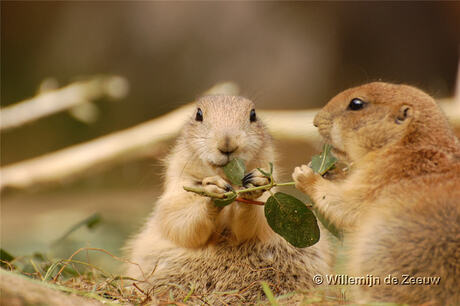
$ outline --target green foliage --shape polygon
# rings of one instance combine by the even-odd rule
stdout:
[[[269,165],[270,169],[268,173],[261,169],[262,168],[257,168],[259,172],[260,172],[265,176],[268,178],[271,178],[273,174],[273,163],[271,162],[269,162]]]
[[[316,155],[312,157],[311,166],[314,172],[318,173],[321,175],[323,175],[328,171],[333,168],[336,162],[337,162],[337,158],[332,155],[331,151],[332,147],[330,145],[326,144],[323,146],[323,150],[320,155]]]
[[[294,197],[284,193],[277,193],[269,197],[265,205],[265,214],[268,223],[273,230],[284,238],[293,245],[301,248],[310,246],[316,243],[319,239],[319,230],[315,216],[301,201]],[[235,185],[241,186],[245,170],[244,162],[240,159],[234,159],[223,168],[224,172],[229,180]],[[237,199],[238,193],[242,193],[253,190],[255,188],[247,188],[249,189],[229,192],[223,199],[213,199],[216,206],[223,207],[232,203]],[[269,173],[257,167],[257,170],[269,179],[271,183],[265,187],[267,191],[274,186],[273,179],[273,163],[269,163]]]
[[[337,158],[332,155],[331,151],[332,147],[326,143],[323,147],[323,151],[320,155],[316,155],[312,157],[311,167],[313,171],[321,175],[323,175],[328,171],[334,168],[336,161],[337,163]],[[310,198],[310,202],[312,205],[316,216],[327,230],[339,239],[342,239],[343,233],[331,222],[315,207],[314,203]]]
[[[74,225],[66,232],[59,238],[55,240],[52,244],[53,246],[58,244],[64,240],[71,234],[75,231],[82,227],[86,226],[89,230],[94,228],[101,223],[102,219],[101,215],[99,213],[95,213]]]
[[[295,247],[303,248],[313,245],[319,241],[320,235],[317,219],[334,235],[340,239],[343,234],[317,210],[313,207],[313,211],[304,203],[298,199],[290,195],[279,192],[271,195],[265,203],[257,201],[244,200],[245,203],[252,204],[265,205],[265,216],[269,225],[274,231],[285,239]],[[184,187],[185,191],[191,191],[203,196],[207,196],[212,198],[215,205],[219,207],[224,207],[236,201],[244,201],[237,197],[241,194],[258,190],[270,191],[270,189],[276,186],[293,186],[295,182],[281,183],[274,182],[273,173],[273,163],[269,162],[269,173],[259,168],[256,168],[260,173],[269,179],[268,185],[246,188],[247,189],[232,190],[223,194],[210,193],[200,188]],[[323,152],[319,155],[313,156],[311,166],[314,171],[322,175],[334,167],[337,160],[331,153],[331,146],[327,144],[323,146]],[[246,168],[243,160],[237,158],[230,161],[227,165],[222,168],[229,181],[234,185],[243,186],[242,181],[245,175]]]
[[[263,290],[269,301],[271,306],[278,306],[278,304],[275,298],[273,293],[270,288],[267,282],[263,281],[262,280],[261,285]]]
[[[313,206],[312,208],[317,218],[326,229],[337,238],[340,240],[343,238],[343,232],[340,230],[332,223],[316,208],[315,207],[313,202],[311,202]]]
[[[223,167],[223,171],[231,183],[238,186],[242,186],[242,181],[246,170],[245,166],[244,161],[238,158],[234,158],[236,159],[231,160],[228,164]],[[214,198],[213,201],[216,206],[220,207],[224,207],[234,202],[238,195],[234,190],[224,195],[224,198]]]
[[[3,268],[7,268],[8,266],[7,262],[10,262],[14,260],[14,258],[11,254],[4,250],[5,249],[0,248],[0,266]]]
[[[223,207],[228,205],[235,201],[236,197],[237,199],[237,194],[235,193],[233,193],[229,195],[229,196],[222,199],[215,199],[213,200],[215,205],[219,207]]]
[[[296,247],[303,248],[313,245],[319,241],[320,233],[315,216],[311,210],[300,200],[288,194],[277,192],[269,198],[265,204],[265,216],[269,225],[273,230],[284,238],[290,243]]]
[[[232,160],[223,168],[225,174],[232,184],[239,186],[242,186],[242,180],[244,176],[246,170],[245,165],[243,160],[239,158],[236,158]]]
[[[80,223],[86,225],[88,229],[92,229],[99,225],[102,220],[102,218],[100,214],[99,213],[95,213]]]
[[[313,202],[308,195],[304,195],[308,198],[306,202],[311,204],[312,205],[312,209],[316,217],[329,232],[339,239],[342,239],[343,235],[342,231],[340,230],[332,223],[327,219],[325,217],[319,210],[315,207]]]

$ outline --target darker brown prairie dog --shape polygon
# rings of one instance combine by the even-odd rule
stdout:
[[[335,97],[317,114],[314,122],[325,141],[333,146],[335,155],[352,163],[350,173],[342,180],[330,181],[316,174],[307,166],[296,167],[293,176],[297,187],[312,197],[318,209],[329,219],[345,231],[345,242],[350,249],[348,271],[349,276],[380,277],[381,285],[356,287],[355,297],[358,302],[390,302],[433,305],[460,305],[460,146],[441,110],[430,96],[411,86],[382,83],[377,82],[346,90]],[[398,279],[399,285],[385,283],[385,278],[390,274]],[[428,277],[440,277],[439,284],[426,284]]]
[[[202,303],[203,299],[210,303],[255,302],[264,296],[259,281],[267,281],[277,295],[313,287],[312,275],[329,272],[329,256],[327,240],[323,239],[312,247],[301,249],[293,247],[269,228],[264,215],[263,207],[235,202],[221,209],[215,206],[211,199],[184,191],[183,186],[201,186],[211,192],[224,193],[232,187],[225,177],[222,168],[231,158],[238,157],[245,161],[247,169],[266,168],[275,158],[271,137],[256,114],[253,102],[245,98],[233,96],[207,96],[199,99],[193,114],[183,128],[175,146],[166,160],[166,167],[164,192],[158,200],[151,215],[141,232],[130,241],[127,248],[131,262],[138,263],[143,272],[135,265],[128,265],[127,275],[145,281],[144,286],[168,295],[170,291],[178,301],[182,301],[193,286],[193,296],[203,297],[201,300],[189,301]],[[256,186],[269,183],[256,169],[248,183]],[[266,199],[266,194],[256,193],[248,197]],[[235,291],[234,295],[226,295],[214,293]]]

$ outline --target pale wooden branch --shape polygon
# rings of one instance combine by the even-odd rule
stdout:
[[[75,295],[76,291],[65,287],[51,284],[28,278],[20,274],[0,269],[0,305],[83,305],[105,305],[96,299],[94,299]],[[100,297],[98,298],[107,303],[109,301]],[[70,295],[62,292],[62,290],[73,294]],[[83,294],[90,294],[83,292],[77,292]]]
[[[86,171],[97,165],[116,162],[122,159],[133,159],[146,150],[153,150],[152,154],[155,154],[155,146],[175,136],[187,117],[192,111],[192,105],[188,104],[166,115],[128,129],[81,144],[69,147],[52,153],[15,164],[0,168],[0,189],[6,186],[24,188],[39,183],[59,182],[60,180]]]
[[[0,109],[0,130],[4,130],[18,127],[43,117],[66,110],[71,109],[79,105],[104,97],[119,99],[125,97],[128,91],[128,83],[126,79],[118,76],[98,76],[89,80],[76,82],[59,89],[44,92],[32,98]]]
[[[305,141],[310,143],[315,142],[320,140],[320,136],[317,130],[313,125],[313,119],[320,109],[312,109],[308,110],[267,110],[259,111],[268,127],[270,132],[276,139],[287,140]],[[450,123],[454,129],[460,129],[460,105],[458,97],[438,100],[439,105],[447,116]]]
[[[193,114],[194,103],[190,103],[167,114],[131,128],[78,145],[26,161],[0,168],[0,189],[7,186],[19,188],[25,188],[41,183],[51,183],[66,179],[87,171],[98,165],[111,165],[119,162],[137,158],[150,151],[152,155],[163,150],[158,150],[158,146],[177,135],[184,122]],[[275,139],[285,139],[310,142],[319,141],[317,130],[313,125],[313,119],[319,109],[311,110],[271,110],[259,111],[260,116],[266,123]],[[440,103],[454,127],[460,129],[460,108],[450,99]]]
[[[166,141],[176,136],[188,116],[193,113],[194,104],[190,103],[167,114],[125,130],[118,132],[81,144],[69,147],[52,153],[0,168],[0,190],[7,186],[19,188],[25,188],[41,183],[52,183],[62,181],[98,166],[106,166],[117,163],[121,160],[131,160],[143,156],[148,152],[151,156],[163,151],[161,145]],[[203,94],[221,94],[236,95],[239,91],[238,85],[231,82],[218,83]]]
[[[316,129],[313,125],[313,121],[314,117],[320,109],[312,109],[308,110],[264,110],[258,111],[258,113],[268,128],[270,133],[275,139],[286,140],[292,140],[310,142],[314,142],[319,141],[320,137]]]
[[[459,60],[456,79],[455,94],[455,99],[456,97],[455,103],[458,108],[460,108],[460,62]]]

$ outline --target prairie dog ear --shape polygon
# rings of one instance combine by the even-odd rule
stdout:
[[[395,123],[400,124],[404,123],[407,119],[409,123],[413,115],[413,109],[411,106],[407,105],[402,105],[399,110],[397,114],[395,119]]]

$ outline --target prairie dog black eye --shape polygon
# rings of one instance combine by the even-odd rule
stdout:
[[[203,114],[201,109],[199,108],[198,107],[195,119],[197,121],[203,121]]]
[[[255,109],[252,109],[250,112],[250,122],[255,122],[257,119]]]
[[[353,98],[350,102],[347,109],[349,110],[356,111],[363,109],[367,103],[362,100],[358,98]]]

